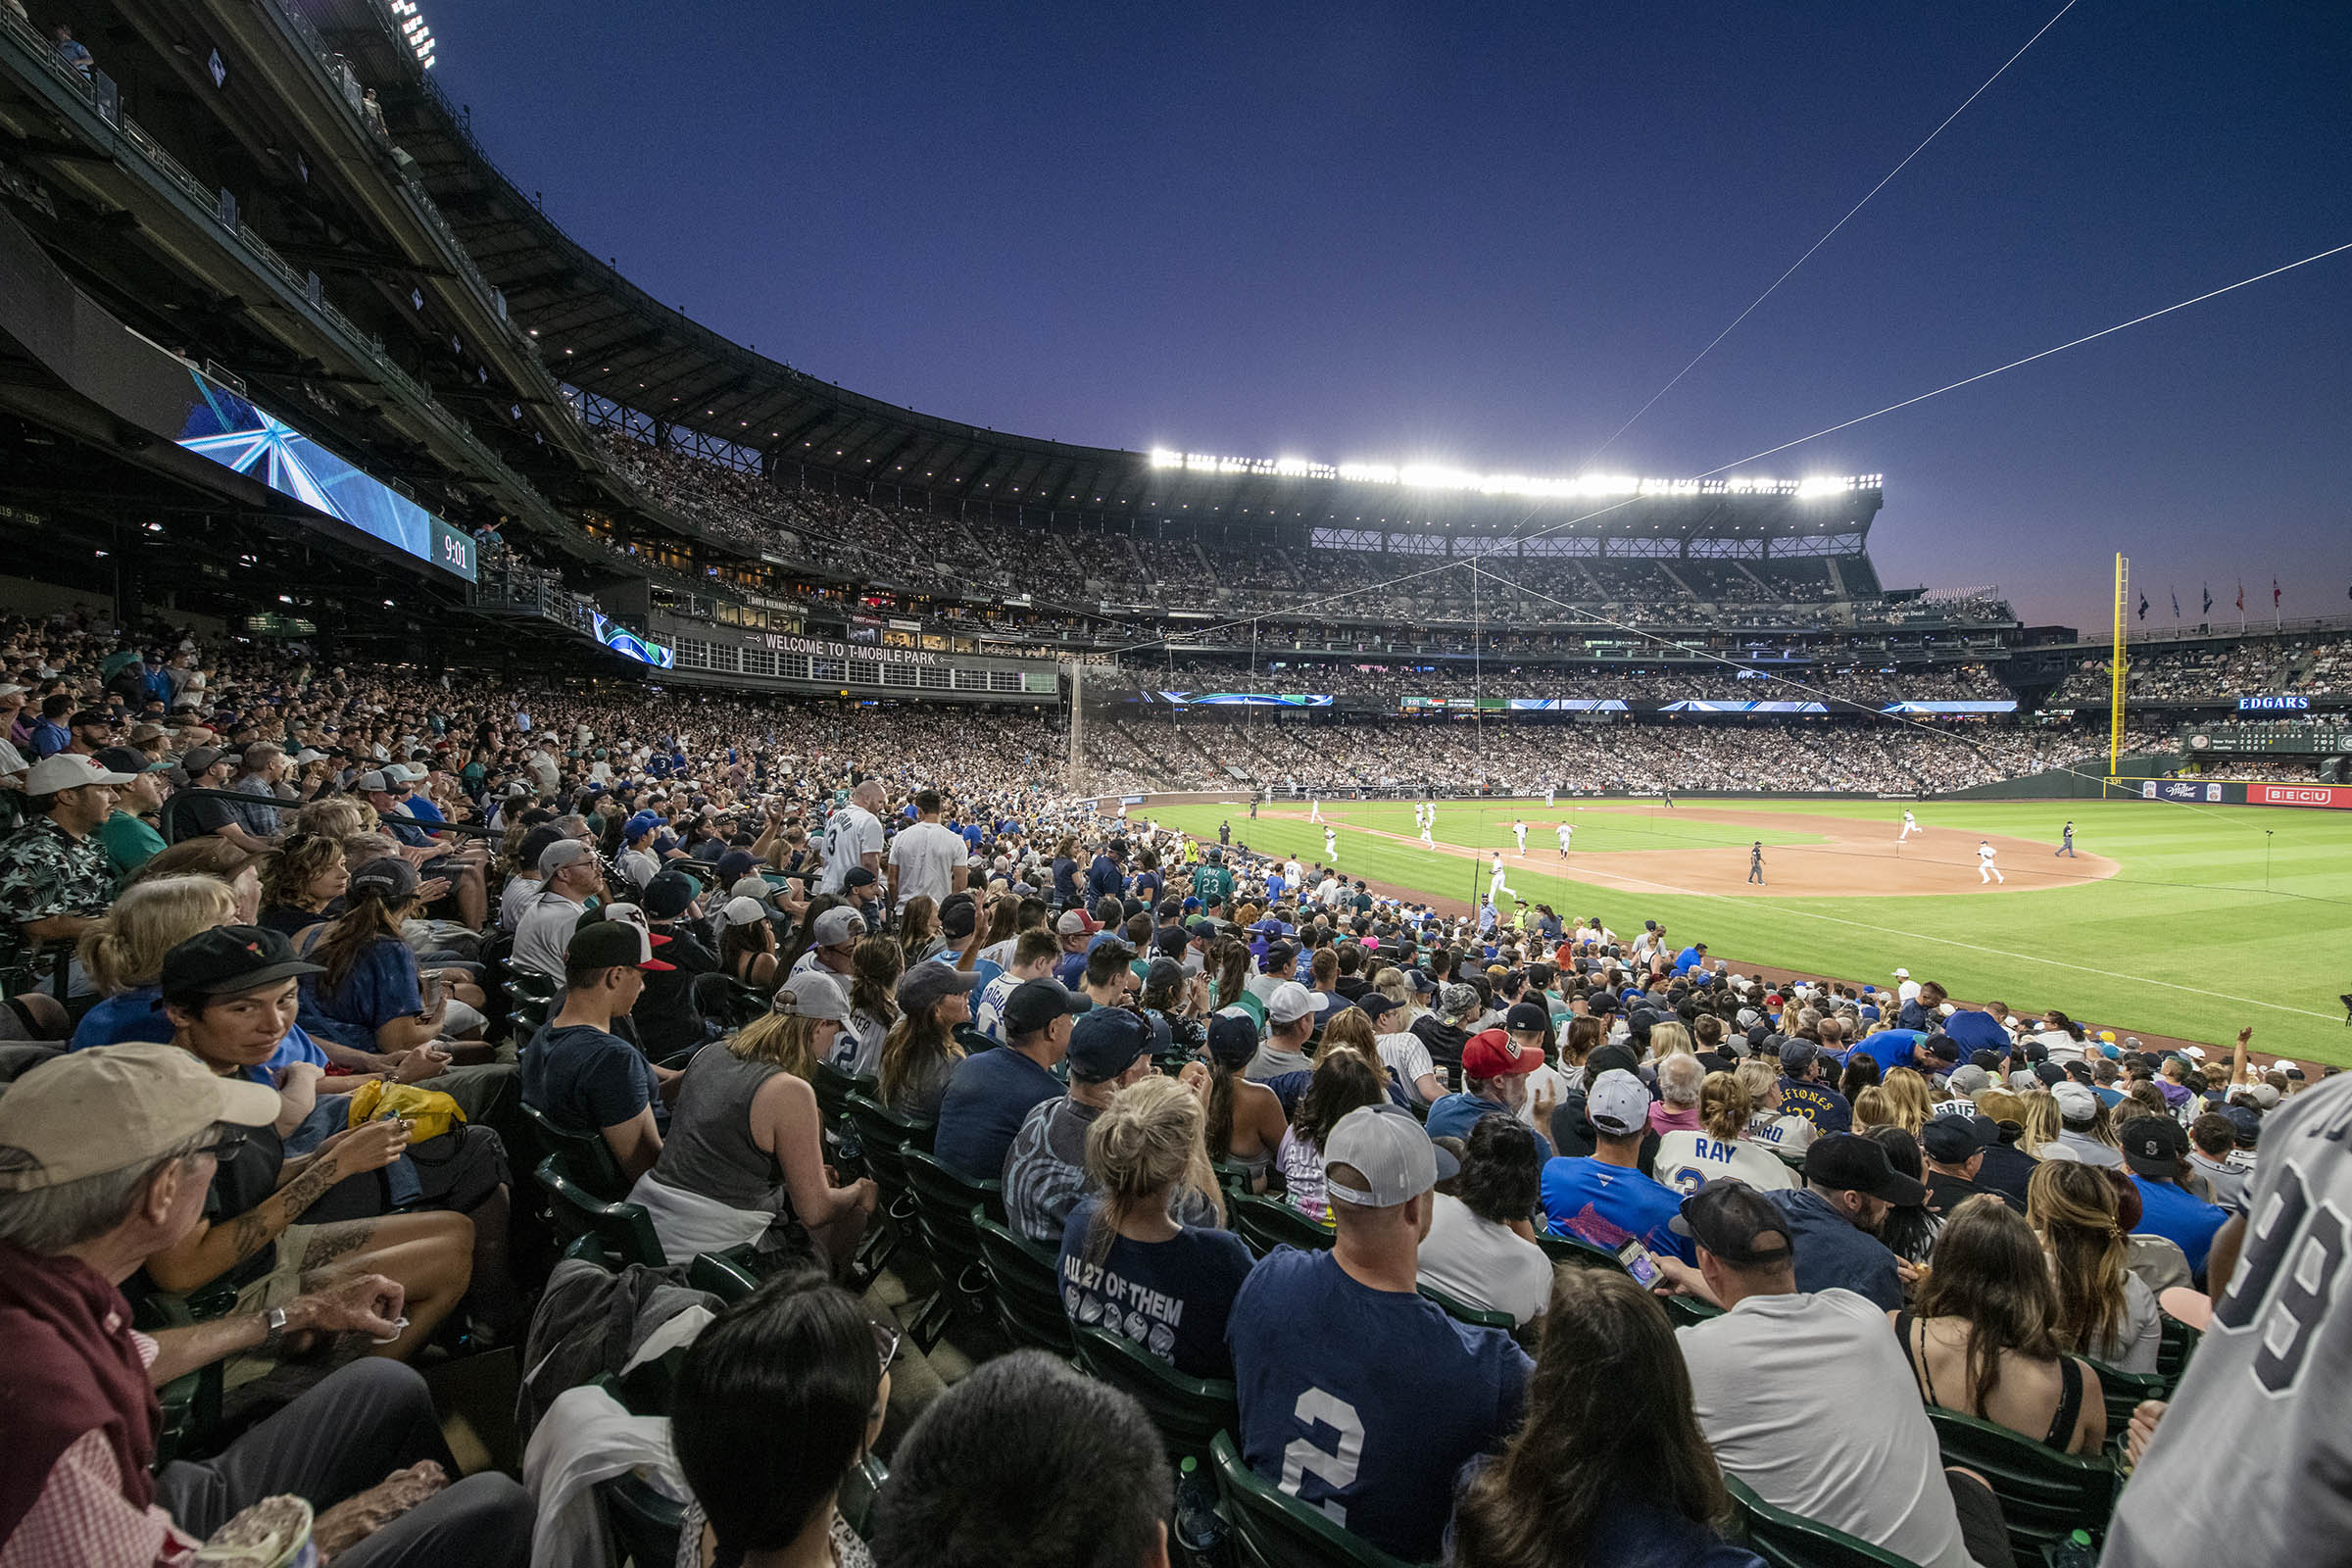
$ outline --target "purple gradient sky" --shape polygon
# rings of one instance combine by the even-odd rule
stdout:
[[[1400,6],[1196,7],[1156,17],[1128,6],[794,7],[676,0],[657,8],[426,1],[444,79],[503,167],[583,243],[696,318],[826,379],[927,412],[1030,434],[1106,445],[1567,474],[2063,3],[1927,5]],[[2352,13],[2339,5],[2083,1],[1594,466],[1689,474],[2352,238]],[[2001,584],[2028,619],[2103,623],[2110,554],[2125,551],[2162,624],[2175,587],[2193,621],[2201,585],[2266,612],[2276,574],[2287,615],[2352,612],[2352,253],[1750,466],[1753,472],[1885,472],[1874,553],[1889,584]]]

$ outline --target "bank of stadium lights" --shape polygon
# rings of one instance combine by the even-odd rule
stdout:
[[[1308,478],[1422,489],[1460,490],[1543,498],[1667,497],[1680,495],[1769,494],[1814,499],[1882,488],[1882,475],[1817,475],[1794,480],[1737,475],[1703,479],[1676,479],[1601,474],[1552,478],[1506,474],[1490,475],[1435,466],[1325,465],[1295,458],[1246,459],[1152,449],[1148,456],[1152,467],[1213,475],[1246,475]]]
[[[421,69],[429,70],[433,67],[436,45],[429,27],[423,20],[416,0],[388,0],[389,9],[403,39],[412,49]]]

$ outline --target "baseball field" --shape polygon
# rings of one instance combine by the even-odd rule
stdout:
[[[1254,821],[1242,801],[1172,806],[1140,812],[1212,843],[1225,822],[1237,846],[1319,861],[1329,824],[1340,871],[1386,894],[1418,897],[1459,912],[1489,891],[1493,854],[1501,852],[1508,894],[1630,933],[1649,918],[1731,962],[1886,985],[1897,965],[1966,1001],[1999,1000],[2020,1010],[2059,1006],[2091,1026],[2223,1045],[2251,1023],[2257,1049],[2276,1055],[2352,1064],[2352,1037],[2338,994],[2352,990],[2352,813],[2122,801],[1971,802],[1603,800],[1439,802],[1429,844],[1423,844],[1411,803],[1322,803],[1317,824],[1302,802],[1263,806]],[[2005,882],[1988,882],[1978,869],[1984,843]],[[2077,856],[2058,855],[2062,827],[2072,817]],[[1764,883],[1748,880],[1758,843]],[[1906,804],[1918,830],[1900,838]],[[1555,829],[1574,828],[1564,857]],[[1524,854],[1511,827],[1528,823]]]

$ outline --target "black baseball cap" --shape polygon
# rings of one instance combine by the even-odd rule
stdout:
[[[419,885],[416,871],[408,861],[397,857],[387,856],[368,860],[350,875],[347,884],[347,892],[372,891],[388,902],[397,903],[416,896]]]
[[[1016,1039],[1047,1029],[1057,1016],[1083,1014],[1092,1008],[1092,1001],[1082,993],[1072,993],[1052,977],[1038,977],[1024,981],[1010,993],[1001,1010],[1007,1039]]]
[[[1920,1142],[1927,1157],[1940,1164],[1959,1166],[1987,1147],[1987,1141],[1977,1125],[1980,1121],[1997,1138],[1997,1125],[1988,1119],[1962,1113],[1945,1113],[1930,1117],[1920,1133]]]
[[[1401,1004],[1380,992],[1366,991],[1354,1004],[1377,1026],[1383,1017]]]
[[[110,773],[137,775],[144,772],[168,770],[172,764],[165,760],[151,760],[145,753],[130,747],[109,747],[96,752],[93,759],[101,768]]]
[[[593,918],[578,925],[565,946],[566,967],[583,968],[610,968],[625,966],[651,971],[670,971],[676,966],[654,957],[651,934],[631,922]]]
[[[1507,1031],[1542,1032],[1548,1028],[1549,1018],[1546,1008],[1534,1003],[1522,1002],[1513,1004],[1505,1015],[1504,1026]]]
[[[159,991],[167,999],[243,994],[290,978],[324,973],[322,966],[297,959],[286,936],[272,929],[255,926],[227,925],[202,931],[173,947],[163,958]]]
[[[1706,1250],[1733,1265],[1751,1266],[1783,1261],[1792,1256],[1792,1236],[1784,1213],[1763,1195],[1737,1178],[1721,1177],[1707,1181],[1681,1202],[1679,1213],[1668,1222],[1672,1232],[1690,1238]]]
[[[1072,1082],[1104,1083],[1118,1078],[1151,1049],[1153,1033],[1141,1016],[1121,1006],[1090,1010],[1072,1029],[1068,1053],[1069,1071]]]
[[[1930,1054],[1940,1061],[1957,1063],[1960,1059],[1960,1051],[1957,1043],[1948,1036],[1938,1035],[1930,1038],[1923,1043]]]
[[[2186,1136],[2175,1121],[2155,1116],[2140,1116],[2126,1122],[2117,1135],[2126,1161],[2132,1171],[2143,1176],[2172,1179],[2179,1177],[2180,1161],[2186,1152]]]
[[[1899,1205],[1919,1205],[1925,1201],[1925,1185],[1894,1170],[1884,1148],[1869,1138],[1845,1132],[1819,1136],[1806,1151],[1804,1174],[1808,1183],[1838,1191],[1854,1191]]]

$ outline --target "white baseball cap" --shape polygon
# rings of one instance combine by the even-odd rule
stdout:
[[[1646,1123],[1651,1101],[1649,1093],[1635,1075],[1621,1068],[1612,1068],[1600,1074],[1587,1092],[1587,1117],[1603,1132],[1623,1136],[1640,1131]]]
[[[767,918],[768,910],[760,901],[747,896],[731,898],[721,908],[720,915],[723,924],[732,927],[753,926]]]
[[[35,763],[26,776],[25,794],[38,797],[92,785],[118,786],[133,782],[135,775],[112,772],[87,756],[61,751]]]
[[[1317,1005],[1312,992],[1297,981],[1286,981],[1276,987],[1266,1002],[1266,1012],[1269,1023],[1289,1024],[1315,1011]]]
[[[1907,967],[1898,967],[1892,971],[1892,976],[1899,979],[1909,979],[1910,977]]]
[[[2051,1095],[2063,1119],[2068,1122],[2089,1122],[2094,1118],[2100,1103],[2098,1097],[2088,1086],[2070,1081],[2053,1086]]]
[[[1412,1114],[1389,1102],[1350,1110],[1334,1129],[1324,1145],[1327,1196],[1365,1207],[1392,1207],[1408,1201],[1459,1172],[1459,1162],[1447,1152],[1436,1146]],[[1361,1188],[1341,1183],[1331,1169],[1346,1164],[1364,1179]]]

